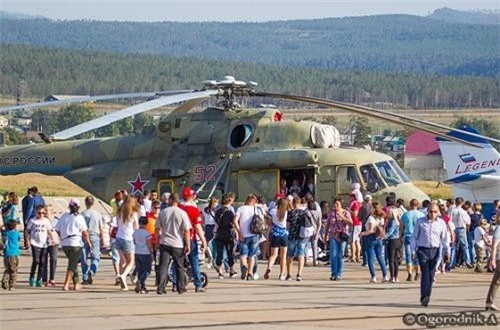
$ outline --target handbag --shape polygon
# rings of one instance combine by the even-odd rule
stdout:
[[[342,242],[348,242],[350,240],[350,236],[345,230],[345,226],[343,226],[342,230],[337,232],[339,232],[339,240]],[[335,222],[337,223],[338,221],[336,212],[334,213],[335,217]],[[337,227],[338,229],[338,224]]]

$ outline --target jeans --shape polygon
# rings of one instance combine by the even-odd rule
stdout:
[[[313,259],[313,264],[317,262],[319,250],[318,247],[318,237],[317,235],[313,235],[309,240],[311,246]]]
[[[186,276],[181,276],[180,274],[186,274],[185,261],[185,254],[183,248],[175,248],[161,244],[159,245],[160,255],[160,259],[159,268],[160,276],[159,283],[157,289],[158,292],[163,292],[168,284],[168,274],[169,270],[170,260],[173,259],[175,272],[177,273],[177,285],[179,292],[185,291],[186,281]]]
[[[346,245],[347,242],[338,241],[334,238],[330,238],[329,241],[330,260],[331,264],[331,277],[341,278],[343,272],[344,262],[343,258]]]
[[[135,254],[135,258],[136,268],[138,279],[138,285],[139,285],[141,289],[145,287],[145,283],[151,272],[152,260],[152,255],[150,254],[145,255],[141,254]]]
[[[30,273],[30,278],[35,278],[35,272],[37,272],[36,280],[41,282],[43,275],[43,273],[45,268],[45,264],[47,252],[47,248],[42,248],[33,246],[31,247],[32,251],[32,263]]]
[[[191,250],[188,256],[189,261],[191,266],[193,278],[194,280],[195,288],[202,288],[201,273],[199,264],[199,260],[198,241],[196,240],[191,240]]]
[[[90,240],[93,246],[92,251],[86,242],[84,242],[84,246],[82,250],[81,259],[82,279],[85,283],[87,281],[89,276],[90,271],[94,276],[98,269],[100,262],[100,237],[97,235],[90,235]],[[90,268],[86,260],[89,259],[90,256]]]
[[[466,264],[471,264],[471,261],[469,253],[469,249],[468,245],[466,229],[462,227],[455,229],[455,232],[457,240],[457,244],[456,248],[460,247],[461,251],[462,249],[463,258]],[[454,267],[457,263],[458,251],[455,251],[455,254],[453,260],[453,265]]]
[[[473,231],[469,231],[468,233],[467,231],[467,239],[469,250],[469,254],[471,262],[472,263],[473,263],[477,262],[476,253],[474,246],[474,233]]]
[[[53,245],[55,246],[50,246],[47,248],[47,252],[43,277],[43,281],[45,282],[49,281],[53,281],[55,278],[57,263],[58,245]],[[50,267],[50,271],[49,273],[49,269]]]
[[[365,236],[361,236],[360,239],[362,253],[362,257],[363,261],[362,264],[363,266],[367,265],[368,261],[368,250],[366,242],[366,238]]]
[[[405,236],[404,237],[404,246],[405,258],[405,262],[407,266],[413,266],[411,265],[418,266],[418,260],[413,260],[412,257],[414,251],[411,250],[411,247],[410,242],[411,236],[407,235]]]
[[[431,296],[432,288],[436,267],[438,261],[439,255],[439,248],[425,248],[419,247],[417,250],[417,256],[421,270],[421,299]]]
[[[368,263],[369,270],[371,277],[376,277],[375,266],[375,257],[378,262],[382,272],[383,277],[385,278],[387,274],[386,265],[384,257],[382,252],[384,247],[381,239],[376,239],[375,234],[371,234],[365,237],[365,243],[367,247]]]
[[[258,235],[253,235],[251,236],[245,237],[242,242],[239,243],[239,247],[240,255],[241,258],[246,257],[252,257],[256,256],[258,251],[259,245],[259,239],[260,239]]]
[[[111,252],[112,262],[114,265],[119,264],[120,260],[120,256],[117,247],[116,249],[116,245],[115,240],[112,240],[110,246],[111,244]]]

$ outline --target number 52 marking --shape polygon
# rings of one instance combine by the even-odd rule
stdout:
[[[213,181],[215,180],[216,166],[215,164],[209,164],[205,165],[198,165],[194,167],[194,174],[195,172],[194,181],[196,182],[209,181]]]

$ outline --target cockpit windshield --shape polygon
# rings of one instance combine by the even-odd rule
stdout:
[[[390,186],[395,186],[401,183],[402,183],[402,181],[397,174],[395,170],[391,167],[387,161],[383,161],[385,162],[381,162],[375,163],[382,177],[386,183]]]
[[[398,174],[401,179],[405,182],[410,182],[410,180],[408,176],[406,174],[400,167],[395,160],[390,160],[389,162],[390,164],[395,170]]]
[[[385,185],[381,179],[380,176],[375,168],[376,167],[372,164],[368,164],[360,167],[360,169],[364,182],[365,180],[367,190],[370,192],[375,192],[377,191],[385,188]]]

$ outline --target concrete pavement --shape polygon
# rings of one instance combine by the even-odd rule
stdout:
[[[27,284],[31,256],[22,255],[17,287],[15,292],[0,291],[0,329],[12,330],[19,329],[143,329],[147,330],[166,329],[386,329],[417,329],[426,327],[417,325],[410,327],[404,324],[402,318],[405,313],[441,313],[480,312],[489,317],[490,313],[483,313],[485,297],[492,273],[478,274],[462,268],[453,273],[438,276],[431,302],[428,308],[419,307],[419,285],[415,282],[405,282],[406,273],[401,266],[401,282],[397,284],[369,284],[369,271],[358,264],[346,263],[344,280],[336,282],[329,281],[329,266],[305,267],[302,282],[282,282],[277,280],[278,268],[274,266],[271,280],[243,281],[239,279],[218,280],[214,270],[202,268],[209,275],[208,293],[194,293],[193,283],[189,284],[187,294],[181,295],[169,291],[167,295],[158,296],[153,289],[153,275],[149,280],[150,293],[146,295],[137,294],[133,291],[123,292],[113,284],[114,278],[110,259],[104,259],[92,286],[87,286],[80,292],[62,292],[61,287],[67,259],[60,253],[57,275],[57,287],[30,288]],[[265,269],[265,264],[261,262],[259,268],[261,279]],[[491,329],[499,329],[498,325],[491,325]]]

